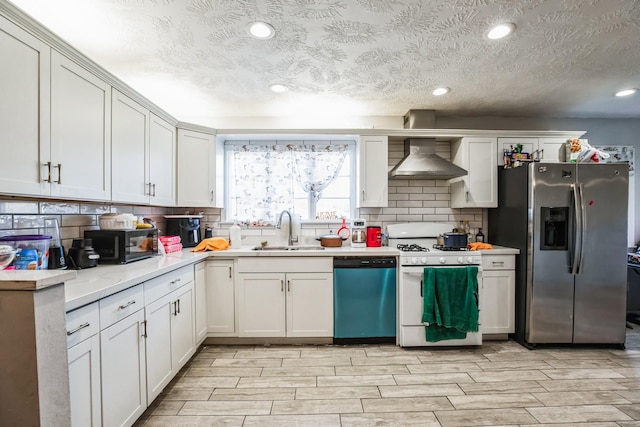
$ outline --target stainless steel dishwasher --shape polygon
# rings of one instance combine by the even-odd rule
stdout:
[[[397,278],[395,257],[335,257],[334,262],[334,343],[363,342],[395,342],[396,332],[396,288]]]

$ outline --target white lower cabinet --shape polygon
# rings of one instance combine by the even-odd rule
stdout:
[[[212,260],[206,262],[206,297],[207,319],[207,334],[210,336],[237,336],[236,326],[234,265],[233,260]]]
[[[102,330],[100,334],[102,385],[102,410],[104,427],[117,426],[131,426],[145,410],[147,406],[145,352],[144,329],[145,314],[141,306],[138,311]]]
[[[71,421],[71,427],[98,427],[102,425],[101,402],[100,346],[98,302],[67,313],[67,334]]]
[[[482,254],[482,277],[483,295],[480,314],[483,334],[505,334],[515,332],[515,255],[490,255]]]
[[[155,399],[181,368],[195,352],[195,344],[193,306],[193,284],[189,283],[146,306],[145,311],[146,328],[145,332],[146,344],[147,397],[150,404]]]
[[[195,324],[196,346],[200,345],[207,336],[208,318],[207,309],[208,305],[207,296],[207,262],[203,261],[194,265],[194,298]]]
[[[239,278],[239,337],[333,337],[333,273],[240,273]]]

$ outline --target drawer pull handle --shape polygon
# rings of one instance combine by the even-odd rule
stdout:
[[[131,305],[135,304],[137,302],[134,300],[132,300],[123,305],[119,306],[119,310],[123,310],[130,306]]]
[[[170,285],[174,285],[182,280],[180,279],[182,278],[178,278],[170,282]]]
[[[69,336],[81,330],[90,326],[90,324],[91,323],[87,322],[83,324],[82,324],[74,329],[66,332],[67,336]]]
[[[492,265],[495,266],[502,266],[504,265],[504,261],[492,261]]]

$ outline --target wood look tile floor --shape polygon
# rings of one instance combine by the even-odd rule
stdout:
[[[488,342],[477,348],[436,348],[404,349],[391,345],[315,346],[203,346],[136,423],[135,427],[178,426],[343,426],[414,426],[437,427],[472,426],[545,426],[640,427],[640,325],[627,334],[626,349],[604,348],[541,348],[531,351],[512,341]]]

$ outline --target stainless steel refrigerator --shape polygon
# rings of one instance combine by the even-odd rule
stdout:
[[[628,164],[531,163],[514,169],[500,169],[498,184],[498,209],[489,209],[488,218],[489,223],[488,238],[489,243],[519,248],[521,252],[516,258],[516,340],[525,345],[568,343],[579,344],[624,344],[626,331],[626,276],[628,181]]]

